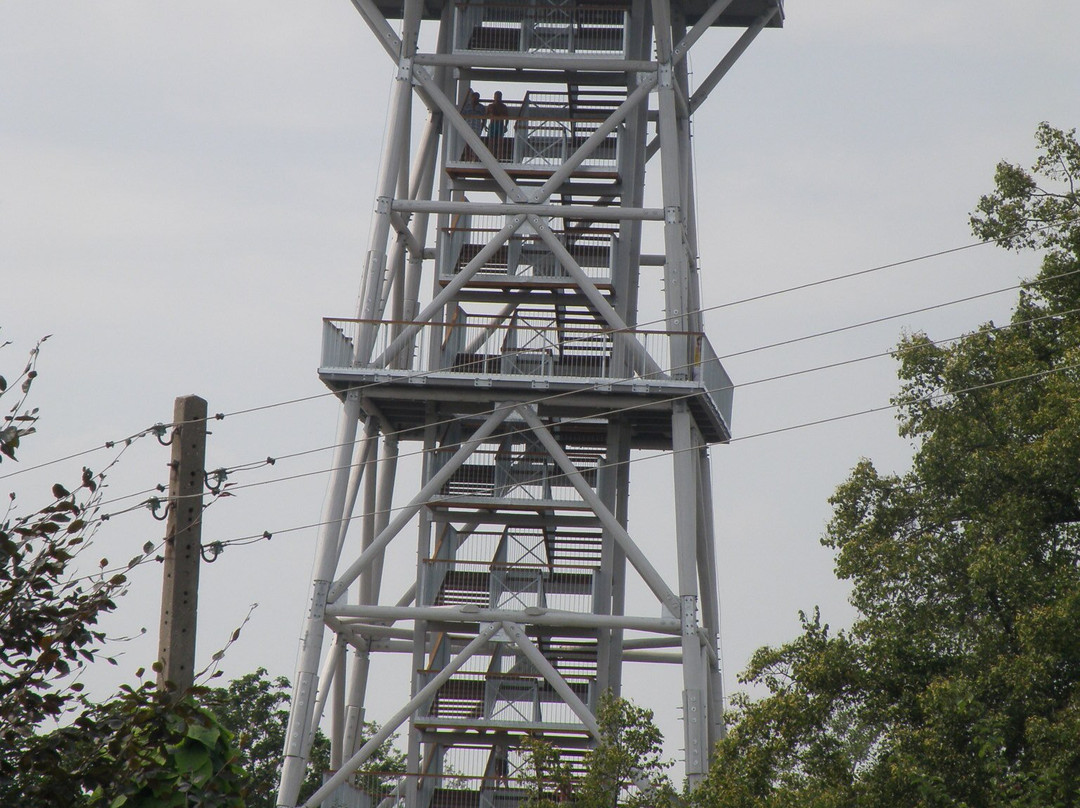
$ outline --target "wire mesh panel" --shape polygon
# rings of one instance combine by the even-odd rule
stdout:
[[[562,164],[592,136],[626,97],[625,91],[574,91],[528,91],[519,99],[505,98],[506,116],[499,116],[497,125],[489,112],[481,116],[463,107],[462,112],[494,157],[511,171],[549,173]],[[621,127],[617,127],[598,140],[573,173],[573,177],[617,179]],[[446,168],[452,176],[480,169],[480,159],[457,130],[448,131],[445,159]],[[489,111],[493,101],[484,98],[483,102]]]
[[[529,223],[525,221],[512,236],[494,250],[470,281],[471,285],[499,286],[559,285],[568,287],[573,285],[570,273],[562,266],[551,248]],[[586,226],[576,223],[561,223],[554,219],[548,222],[552,233],[590,280],[602,287],[610,287],[613,274],[613,260],[617,250],[617,231],[615,227],[598,224]],[[451,217],[448,225],[440,229],[438,247],[440,280],[448,282],[468,266],[507,223],[503,217],[462,214]]]
[[[534,0],[533,2],[509,3],[470,2],[456,4],[455,50],[459,52],[546,53],[550,54],[571,53],[581,56],[622,56],[625,52],[625,21],[628,13],[626,7],[615,5],[588,5],[562,0]]]

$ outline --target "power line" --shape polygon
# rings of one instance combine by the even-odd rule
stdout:
[[[1024,288],[1026,284],[1018,284],[1001,288],[911,310],[896,314],[888,315],[857,323],[825,330],[802,336],[763,345],[726,354],[717,358],[723,360],[810,340],[894,320],[992,296],[1017,289]],[[1080,271],[1075,270],[1063,275],[1070,275]]]
[[[1078,269],[1037,280],[1026,281],[1006,287],[867,321],[719,356],[720,360],[842,332],[970,301],[1014,290],[1027,288],[1080,273]],[[998,241],[979,242],[853,272],[703,308],[686,314],[704,313],[740,304],[830,283],[969,249]],[[287,400],[225,413],[218,413],[213,417],[219,420],[236,415],[245,414],[337,395],[357,389],[368,389],[392,383],[388,381],[377,381],[371,383]],[[608,328],[590,332],[588,336],[566,340],[563,344],[571,344],[588,339],[622,333],[632,334],[643,326],[664,324],[675,318],[664,317],[636,324],[633,328],[623,329]],[[444,368],[418,371],[397,378],[393,381],[425,378],[436,373],[450,372],[468,366],[468,362]],[[511,358],[525,350],[502,354]],[[564,394],[552,394],[556,397]]]
[[[733,390],[830,369],[873,359],[897,355],[903,349],[891,349],[891,350],[810,367],[776,375],[733,384]],[[1080,308],[1032,318],[1027,320],[1008,323],[988,330],[994,333],[1048,319],[1052,319],[1080,312]],[[289,459],[308,454],[335,449],[346,444],[331,444],[325,446],[277,456],[276,460]],[[573,390],[529,399],[526,403],[532,404],[547,403],[558,398],[582,392],[581,388]],[[588,418],[613,416],[634,410],[643,404],[615,408],[588,416]],[[318,471],[278,478],[280,482],[337,470],[331,468]],[[443,426],[464,420],[463,416],[455,416],[430,423],[427,426]],[[834,333],[832,331],[826,331],[789,340],[779,344],[788,344]],[[942,345],[962,339],[964,335],[931,341],[931,345]],[[408,430],[393,430],[381,433],[382,437],[395,437]],[[699,395],[702,391],[698,391],[678,396],[669,399],[674,401]],[[911,312],[866,322],[871,325],[882,320],[906,316]],[[1006,289],[961,299],[966,301],[982,296],[999,293]],[[398,455],[399,459],[424,453],[419,451],[412,453],[405,453]],[[353,446],[367,439],[363,437],[351,442]],[[500,433],[492,436],[492,439],[504,436],[511,433]],[[756,349],[749,349],[738,354],[748,353]],[[940,304],[925,310],[939,307],[946,304]],[[593,385],[593,390],[601,385]],[[569,422],[576,420],[571,418]],[[610,383],[604,382],[605,386]]]
[[[160,424],[156,425],[132,434],[124,438],[107,441],[95,447],[29,466],[19,468],[0,476],[0,480],[16,476],[87,455],[106,449],[112,449],[122,445],[121,453],[136,441],[151,434],[164,434],[165,425]]]
[[[898,348],[872,354],[855,357],[734,384],[734,389],[739,389],[880,358],[893,357],[903,353],[906,348]],[[348,444],[335,444],[268,458],[264,460],[217,469],[222,481],[236,471],[244,471],[268,465],[274,465],[277,461],[336,448]],[[228,484],[232,492],[266,484],[273,484],[325,474],[351,467],[356,463],[351,463],[347,466],[333,467],[304,472],[248,484]],[[979,333],[998,333],[1014,328],[1052,319],[1057,319],[1080,312],[1080,307],[1008,323],[985,330]],[[649,405],[649,401],[638,404],[620,407],[578,418],[566,419],[560,423],[572,423],[587,418],[615,416]],[[423,455],[431,451],[444,451],[458,447],[461,443],[446,443],[434,450],[423,449],[412,452],[399,453],[395,458],[402,459]],[[958,341],[967,335],[962,335],[930,341],[927,344],[939,346]],[[433,422],[429,426],[443,426],[464,420],[463,416],[456,416]],[[555,396],[544,396],[522,402],[532,405],[548,402]],[[703,391],[698,390],[668,399],[675,401],[700,395]],[[404,430],[379,433],[382,438],[399,436]],[[488,440],[493,440],[511,435],[512,431],[493,434]],[[142,491],[135,494],[118,497],[107,502],[114,502],[149,492]],[[368,438],[364,437],[350,443],[354,446]],[[372,462],[382,463],[385,459],[375,458]],[[159,486],[151,491],[163,489]],[[144,501],[138,507],[148,504]],[[743,438],[733,438],[732,442]]]
[[[719,356],[722,360],[809,340],[978,299],[1033,286],[1077,274],[1079,269],[1037,280],[1026,281],[1006,287],[871,320],[827,330],[804,336],[759,346]],[[810,282],[703,308],[687,314],[699,314],[832,283],[971,249],[978,246],[1004,241],[1007,237],[1002,237],[996,240],[977,242]],[[0,475],[1,480],[81,457],[153,434],[161,438],[166,430],[177,425],[158,423],[152,426],[116,441],[107,441],[101,445]],[[328,391],[206,416],[208,420],[218,420],[339,395],[352,389],[369,389],[390,382],[374,382],[338,391]],[[632,333],[644,326],[665,324],[674,318],[663,317],[634,325],[633,329],[601,329],[579,339],[622,333]],[[435,373],[450,372],[467,364],[434,370],[418,371],[402,378],[408,379],[425,377]],[[573,338],[563,344],[568,344],[577,341]],[[508,352],[505,356],[513,356],[515,352]],[[1039,229],[1050,228],[1051,223]]]
[[[840,421],[951,397],[1004,386],[1010,384],[1044,378],[1057,373],[1080,369],[1080,363],[1078,363],[966,387],[958,390],[943,391],[903,401],[764,431],[732,439],[731,442],[750,440]],[[243,536],[214,543],[222,548],[238,544],[249,544],[271,539],[275,535],[352,521],[366,516],[391,514],[411,506],[405,505],[352,515],[338,520],[330,520]],[[663,450],[623,461],[613,461],[597,464],[596,469],[613,468],[666,456],[672,456],[681,452],[698,450],[705,447],[693,446],[686,449]],[[252,487],[264,483],[254,483],[247,487]]]

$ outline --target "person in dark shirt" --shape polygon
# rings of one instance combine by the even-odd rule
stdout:
[[[509,109],[503,101],[501,91],[495,91],[492,102],[487,107],[487,113],[489,120],[487,131],[491,148],[497,158],[502,159],[503,143],[507,131],[509,118]]]

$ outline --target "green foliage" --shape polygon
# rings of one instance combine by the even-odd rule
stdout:
[[[575,808],[664,808],[675,804],[675,792],[665,772],[671,766],[662,756],[663,735],[654,723],[652,711],[637,706],[608,692],[603,695],[596,715],[601,735],[595,746],[586,753],[584,760],[584,775],[575,780],[562,760],[556,747],[540,738],[526,739],[523,745],[527,755],[524,808],[552,808],[564,806]]]
[[[918,333],[900,343],[899,430],[917,446],[912,467],[905,475],[882,475],[867,460],[860,463],[832,498],[834,513],[822,543],[836,551],[836,574],[850,583],[858,618],[848,632],[831,633],[815,613],[795,642],[758,652],[742,681],[767,689],[761,700],[739,699],[707,784],[694,797],[702,806],[1068,806],[1080,801],[1080,495],[1080,204],[1073,183],[1080,173],[1080,150],[1075,135],[1041,125],[1037,135],[1040,154],[1031,172],[1004,163],[998,166],[995,192],[983,198],[972,221],[976,234],[1014,248],[1038,247],[1046,251],[1040,275],[1022,293],[1008,328],[984,327],[947,347]]]
[[[569,767],[562,762],[559,749],[540,737],[526,737],[521,744],[527,759],[522,786],[526,795],[521,808],[556,808],[561,804],[565,804],[574,790],[573,780]]]
[[[0,783],[0,802],[30,808],[43,808],[60,805],[82,808],[118,808],[122,806],[167,806],[171,808],[243,808],[248,776],[239,765],[239,755],[231,734],[198,701],[203,689],[195,688],[180,700],[148,680],[135,687],[123,686],[115,697],[98,706],[84,701],[82,711],[68,724],[45,735],[26,737],[22,750],[22,766],[14,776]]]
[[[231,681],[226,687],[207,690],[201,701],[236,735],[236,745],[240,750],[239,764],[246,771],[250,784],[246,794],[246,808],[274,808],[288,718],[288,707],[291,691],[288,679],[284,677],[271,678],[264,668]],[[371,793],[388,792],[387,784],[396,779],[391,774],[405,772],[405,757],[388,741],[379,748],[356,778]],[[310,753],[309,773],[300,791],[301,803],[322,784],[322,774],[330,768],[330,743],[323,733],[317,730]],[[360,730],[359,745],[379,731],[378,725],[368,722]]]
[[[115,661],[103,654],[106,637],[98,627],[99,619],[116,608],[115,598],[125,591],[129,571],[145,560],[153,545],[148,544],[128,562],[110,571],[107,559],[100,560],[97,575],[75,575],[75,564],[88,550],[97,526],[105,475],[84,468],[80,484],[71,490],[58,483],[51,487],[51,502],[31,513],[18,515],[13,494],[0,524],[0,804],[23,808],[177,806],[188,808],[243,808],[244,773],[237,765],[230,734],[196,701],[198,690],[179,700],[148,683],[125,688],[105,705],[94,705],[81,694],[82,686],[75,677],[81,668],[100,660]],[[0,428],[0,460],[16,461],[21,439],[34,433],[38,410],[27,408],[27,398],[36,374],[37,346],[13,386],[0,376],[0,398],[15,391],[16,399]],[[61,727],[42,734],[43,726],[55,724]]]
[[[653,722],[653,711],[634,705],[631,701],[606,693],[601,696],[597,717],[601,738],[585,757],[585,775],[580,787],[579,805],[583,808],[613,808],[662,805],[661,796],[666,793],[670,786],[664,773],[670,764],[664,761],[662,753],[663,735]]]
[[[1036,142],[1039,154],[1030,171],[1003,161],[998,164],[995,174],[995,191],[981,198],[971,219],[972,229],[977,236],[985,240],[995,240],[1010,249],[1047,249],[1054,253],[1073,255],[1077,254],[1077,224],[1080,220],[1080,189],[1075,185],[1080,178],[1080,144],[1077,140],[1075,128],[1066,132],[1042,122],[1036,130]]]
[[[96,508],[100,478],[85,469],[82,483],[73,493],[55,485],[56,499],[36,512],[17,518],[10,507],[0,524],[0,743],[11,743],[15,735],[28,732],[47,719],[57,718],[74,695],[72,688],[56,688],[56,682],[95,659],[104,634],[95,627],[101,616],[115,609],[114,598],[126,585],[126,571],[81,579],[71,576],[70,567],[88,542],[88,518]],[[142,557],[129,562],[128,569]],[[6,765],[0,761],[0,774]]]
[[[265,669],[259,668],[256,672],[244,675],[232,681],[224,688],[215,688],[208,691],[204,702],[234,734],[240,753],[240,763],[247,773],[251,784],[247,797],[247,808],[273,808],[284,740],[284,731],[287,712],[282,707],[288,703],[288,681],[282,677],[270,680]],[[327,740],[320,734],[313,745],[312,756],[318,759],[328,758]]]
[[[136,688],[124,686],[120,695],[95,711],[84,726],[105,736],[84,768],[86,779],[92,788],[87,804],[93,808],[243,808],[248,778],[240,763],[240,754],[230,733],[209,710],[199,704],[200,689],[196,688],[179,700],[146,682]]]
[[[44,722],[58,720],[80,705],[81,684],[69,678],[81,668],[100,658],[104,635],[97,627],[101,617],[115,609],[115,598],[125,590],[128,571],[143,560],[149,547],[116,570],[105,572],[108,562],[102,559],[98,575],[76,576],[72,572],[79,555],[86,552],[95,529],[105,474],[84,469],[80,484],[71,490],[58,483],[52,486],[50,503],[29,514],[17,514],[15,494],[9,495],[8,509],[0,519],[0,750],[0,793],[15,776],[27,776],[34,763],[25,755],[35,749],[35,733]],[[27,407],[27,397],[35,378],[39,347],[34,348],[24,369],[13,385],[0,381],[0,396],[16,395],[0,430],[0,460],[15,461],[21,438],[34,433],[38,412]]]
[[[224,688],[215,688],[208,691],[204,699],[206,704],[235,735],[240,754],[240,764],[247,774],[250,784],[246,797],[246,808],[274,808],[288,716],[289,682],[285,677],[270,678],[266,670],[259,668],[232,681]],[[301,790],[301,802],[321,784],[321,773],[329,767],[329,741],[319,730],[312,744],[310,773]]]

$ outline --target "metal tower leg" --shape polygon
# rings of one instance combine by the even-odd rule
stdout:
[[[303,632],[286,736],[283,767],[279,783],[278,804],[284,806],[294,805],[305,774],[307,749],[318,681],[317,673],[322,647],[327,594],[338,562],[340,529],[346,496],[354,442],[361,413],[358,393],[347,393],[339,423],[331,480],[322,515],[317,543],[315,573],[312,583],[310,604]]]

